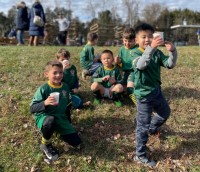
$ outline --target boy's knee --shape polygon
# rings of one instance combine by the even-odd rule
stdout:
[[[46,127],[51,127],[55,125],[55,120],[54,116],[49,116],[47,117],[46,117],[43,123],[43,126]]]
[[[94,82],[93,84],[92,82],[91,89],[93,91],[97,91],[98,89],[99,83],[98,82]]]
[[[115,90],[114,91],[118,93],[124,92],[123,91],[123,86],[121,84],[117,84],[115,87]]]

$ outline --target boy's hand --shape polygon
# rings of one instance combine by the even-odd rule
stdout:
[[[46,106],[51,105],[55,105],[56,101],[56,99],[52,96],[48,96],[48,97],[44,102],[45,107]]]
[[[78,94],[78,92],[79,92],[77,88],[73,88],[75,89],[72,89],[73,93]]]
[[[115,84],[116,82],[115,78],[114,77],[110,77],[109,81],[111,85]]]
[[[110,77],[108,74],[106,77],[105,75],[102,79],[102,81],[106,82],[107,81],[111,78]]]
[[[114,63],[117,64],[121,63],[121,60],[119,56],[115,56],[117,57],[114,57]]]
[[[68,60],[65,60],[62,62],[63,66],[63,70],[64,70],[69,67],[70,64]]]
[[[164,43],[163,39],[159,36],[157,36],[153,38],[151,44],[152,49],[153,48],[157,48],[159,46],[164,44]]]
[[[172,51],[176,50],[175,49],[174,45],[170,42],[169,41],[165,41],[165,46],[167,50],[172,52]]]

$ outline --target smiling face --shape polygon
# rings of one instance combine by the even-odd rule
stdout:
[[[132,48],[135,44],[135,39],[129,39],[123,38],[123,42],[125,47],[128,49]]]
[[[110,68],[112,68],[113,65],[112,64],[114,60],[114,59],[112,55],[113,54],[107,53],[103,53],[101,56],[101,61],[103,65],[104,66]]]
[[[61,81],[63,77],[63,68],[62,68],[58,66],[53,66],[47,71],[45,71],[45,75],[49,80],[52,85],[54,85],[59,86],[61,83]]]
[[[136,35],[136,43],[140,46],[138,47],[145,49],[149,44],[150,46],[153,39],[153,32],[150,30],[143,30],[139,31]]]

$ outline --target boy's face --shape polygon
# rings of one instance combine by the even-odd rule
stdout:
[[[98,41],[98,39],[93,40],[95,41],[91,41],[92,46],[93,45],[96,45]]]
[[[127,39],[123,38],[123,42],[125,47],[129,49],[133,47],[135,44],[135,39]]]
[[[57,86],[61,84],[61,81],[63,77],[63,69],[57,66],[54,66],[50,68],[49,71],[47,71],[44,73],[45,75],[49,80],[51,84],[56,85],[57,85]]]
[[[59,56],[58,61],[62,63],[62,61],[67,60],[71,59],[69,58],[71,57]]]
[[[109,68],[112,67],[112,64],[114,60],[113,56],[109,53],[103,53],[101,56],[101,61],[103,65],[104,66]]]
[[[153,39],[153,32],[149,30],[144,30],[146,31],[139,31],[136,35],[136,43],[140,46],[138,47],[145,49],[149,44],[150,46]]]

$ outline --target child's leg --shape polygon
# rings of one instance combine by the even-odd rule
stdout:
[[[156,113],[152,118],[151,123],[149,129],[149,133],[152,134],[156,133],[161,125],[167,120],[170,114],[170,108],[166,100],[162,94],[161,90],[159,90],[159,92],[157,96],[156,96],[154,100],[154,104],[155,104],[153,108]]]
[[[55,130],[55,120],[53,116],[47,116],[44,120],[41,131],[43,136],[42,139],[42,144],[40,145],[40,149],[44,152],[48,159],[52,160],[56,160],[58,157],[58,153],[56,149],[54,148],[50,142],[50,139],[53,134]]]
[[[105,89],[100,83],[96,82],[94,82],[93,84],[92,82],[91,89],[93,92],[94,93],[95,93],[99,92],[102,98],[103,94],[104,96]],[[98,94],[98,96],[99,96],[99,95]]]
[[[81,143],[81,140],[77,133],[73,133],[71,134],[61,135],[60,138],[65,142],[74,147],[78,147]]]
[[[54,116],[47,116],[44,120],[41,131],[44,139],[48,141],[49,141],[55,130],[55,121]],[[43,144],[46,144],[46,142],[43,142]]]
[[[100,83],[96,82],[94,82],[93,84],[92,82],[91,89],[93,92],[95,98],[93,103],[97,105],[98,104],[100,104],[100,100],[103,96],[105,91],[105,89]]]
[[[127,93],[130,98],[135,105],[137,105],[137,101],[133,93],[134,85],[134,83],[129,81],[127,83]]]
[[[136,121],[137,122],[136,129],[136,156],[139,157],[146,157],[146,144],[148,140],[148,133],[151,120],[152,108],[151,104],[142,100],[142,103],[141,100],[138,100],[137,108]]]
[[[110,93],[111,91],[114,102],[117,107],[121,107],[122,105],[121,101],[120,100],[120,95],[123,91],[123,86],[121,84],[118,84],[114,85],[114,86],[110,88]]]

